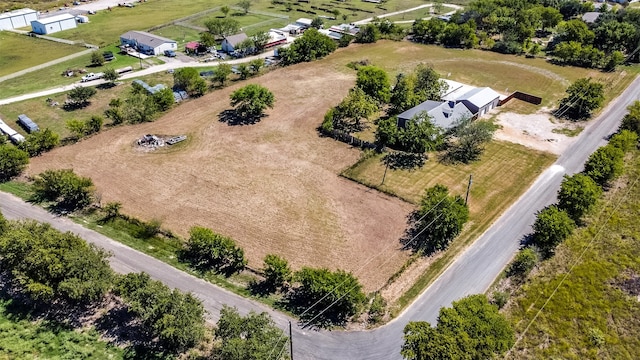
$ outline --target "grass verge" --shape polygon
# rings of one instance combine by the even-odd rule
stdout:
[[[506,313],[521,339],[511,352],[509,358],[525,359],[554,358],[577,359],[635,359],[640,358],[640,272],[640,224],[637,220],[640,208],[640,153],[636,151],[626,160],[626,175],[616,183],[586,221],[587,226],[580,229],[557,248],[555,256],[541,264],[539,268],[516,293],[507,306]]]

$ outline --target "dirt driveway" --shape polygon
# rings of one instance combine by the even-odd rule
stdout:
[[[270,253],[284,255],[296,269],[303,266],[338,268],[354,271],[369,291],[379,288],[406,260],[408,254],[400,251],[398,241],[406,226],[405,220],[413,206],[337,176],[341,171],[359,158],[359,151],[334,140],[318,136],[316,129],[328,109],[337,104],[354,84],[354,74],[336,71],[317,62],[279,69],[249,82],[261,83],[275,93],[276,105],[261,122],[253,125],[231,126],[218,121],[218,114],[229,107],[229,93],[247,82],[214,92],[180,106],[153,123],[115,128],[73,145],[60,148],[32,160],[28,173],[35,174],[50,168],[73,168],[77,173],[93,178],[103,202],[118,201],[123,204],[123,212],[142,219],[161,219],[164,226],[184,236],[192,225],[205,226],[232,237],[244,248],[252,266],[261,268],[263,255]],[[134,141],[145,134],[173,135],[186,134],[191,138],[175,151],[145,153],[133,149]],[[378,257],[369,262],[370,257],[381,253]]]

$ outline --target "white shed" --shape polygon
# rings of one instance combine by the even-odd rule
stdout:
[[[74,16],[70,14],[62,14],[42,19],[31,21],[32,31],[35,33],[43,35],[49,34],[65,30],[76,28],[77,26],[76,20]]]
[[[0,30],[8,30],[25,27],[29,26],[31,22],[38,19],[37,11],[25,8],[21,9],[3,13],[0,14]]]

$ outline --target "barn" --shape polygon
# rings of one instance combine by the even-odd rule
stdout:
[[[31,22],[38,19],[38,15],[36,11],[28,8],[25,8],[0,14],[0,30],[8,30],[30,26]]]
[[[129,31],[121,36],[120,39],[122,45],[128,45],[135,48],[141,53],[149,55],[161,55],[167,50],[177,51],[177,42],[173,40],[142,31]]]
[[[42,19],[31,21],[32,31],[37,34],[45,35],[65,30],[76,28],[77,24],[74,16],[70,14],[62,14]]]

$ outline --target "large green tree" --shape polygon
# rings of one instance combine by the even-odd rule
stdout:
[[[78,176],[70,169],[65,169],[61,170],[46,170],[39,175],[34,182],[33,189],[36,200],[41,201],[49,201],[54,202],[57,207],[63,210],[73,210],[85,208],[93,202],[94,194],[94,188],[92,180],[89,178]]]
[[[454,134],[449,140],[447,144],[447,151],[446,156],[447,160],[454,162],[461,162],[466,164],[478,160],[484,149],[484,145],[491,140],[496,129],[495,125],[488,121],[470,121],[470,119],[461,119],[461,124],[454,130]]]
[[[220,341],[220,345],[213,350],[213,358],[223,360],[260,360],[265,359],[284,360],[289,358],[287,353],[282,351],[286,346],[288,340],[281,329],[276,326],[270,316],[265,312],[259,314],[252,312],[245,316],[241,316],[236,309],[224,305],[220,312],[220,317],[216,325],[215,334],[216,339]]]
[[[52,149],[59,144],[59,136],[48,128],[46,128],[39,131],[29,134],[24,141],[18,144],[19,148],[27,152],[31,157],[39,155]]]
[[[224,63],[220,63],[215,69],[214,74],[212,78],[212,81],[216,81],[220,83],[221,86],[224,86],[227,80],[227,79],[232,72],[232,68],[231,65]]]
[[[425,250],[429,252],[446,249],[451,241],[460,233],[464,225],[469,220],[469,210],[463,199],[459,196],[449,195],[448,187],[438,184],[427,189],[422,199],[413,224],[414,243],[408,244],[419,250]]]
[[[264,259],[264,268],[265,284],[271,292],[281,287],[286,283],[290,281],[292,277],[292,272],[286,259],[274,254],[267,254]]]
[[[0,181],[6,181],[18,175],[22,172],[29,162],[29,154],[26,152],[8,144],[0,144]]]
[[[621,128],[624,129],[629,130],[634,132],[640,136],[640,101],[637,100],[627,107],[628,113],[624,117],[622,121]]]
[[[134,124],[153,121],[158,111],[158,106],[152,97],[142,93],[137,93],[133,92],[124,102],[122,112],[129,123]]]
[[[323,34],[319,33],[317,29],[312,28],[306,30],[303,35],[295,39],[288,48],[282,48],[278,49],[280,58],[284,64],[292,64],[302,62],[307,62],[322,58],[331,53],[337,49],[337,44],[330,38]]]
[[[572,119],[578,120],[587,118],[591,115],[592,111],[602,106],[604,99],[604,85],[589,78],[582,78],[577,80],[566,89],[567,96],[561,99],[559,108],[557,112],[557,116],[566,116]]]
[[[174,81],[174,87],[184,90],[188,92],[190,96],[199,96],[203,95],[206,91],[206,84],[205,80],[201,78],[198,71],[194,68],[182,68],[175,70],[173,75]]]
[[[204,24],[210,34],[212,34],[214,37],[221,38],[238,33],[240,30],[240,23],[236,20],[228,18],[212,18],[204,22]]]
[[[622,174],[624,166],[624,151],[611,145],[607,145],[599,148],[590,156],[585,164],[585,174],[592,178],[597,183],[602,186],[606,185],[611,181]]]
[[[575,223],[570,217],[568,213],[555,205],[551,205],[538,212],[533,227],[533,242],[543,251],[548,254],[552,253],[554,248],[572,234],[575,227]]]
[[[358,68],[357,75],[356,86],[362,89],[369,96],[381,103],[385,103],[389,102],[391,89],[390,83],[386,72],[381,68],[374,66],[363,66]]]
[[[620,149],[624,152],[628,152],[637,147],[639,136],[635,132],[625,129],[621,129],[617,134],[613,135],[609,141],[609,145]]]
[[[590,211],[597,201],[602,193],[602,188],[590,177],[582,173],[578,173],[571,176],[565,175],[558,193],[558,208],[566,211],[574,221],[579,222],[582,216]]]
[[[190,229],[190,236],[183,252],[184,257],[191,265],[200,270],[205,271],[211,270],[228,275],[241,271],[246,264],[246,260],[244,256],[244,251],[239,247],[235,243],[231,238],[220,235],[209,229],[195,226]]]
[[[246,119],[256,119],[261,117],[267,108],[273,108],[275,101],[275,95],[265,87],[257,84],[250,84],[236,90],[230,95],[231,105],[235,107],[236,114],[240,117]]]
[[[360,88],[356,87],[351,89],[348,94],[335,109],[335,118],[341,121],[345,124],[349,124],[356,129],[360,129],[361,121],[365,120],[379,110],[378,104]]]
[[[109,254],[71,233],[62,233],[47,224],[42,224],[32,221],[14,223],[0,238],[0,263],[3,269],[7,270],[15,287],[33,299],[48,302],[60,299],[74,303],[88,303],[100,300],[110,288],[112,283],[112,271],[107,261]]]
[[[474,359],[489,359],[501,357],[514,343],[514,332],[506,318],[498,312],[498,308],[494,305],[490,304],[485,295],[472,295],[452,303],[452,308],[440,308],[437,325],[434,329],[428,322],[411,322],[404,327],[404,341],[401,352],[402,356],[408,360]]]
[[[336,325],[344,324],[347,320],[357,313],[367,299],[357,278],[350,273],[341,270],[333,271],[326,269],[317,269],[304,267],[294,274],[294,287],[289,299],[288,305],[293,312],[301,316],[303,321],[321,326]]]
[[[97,92],[96,88],[90,87],[76,86],[67,94],[68,102],[72,107],[83,107],[89,105],[89,99],[94,96]]]

